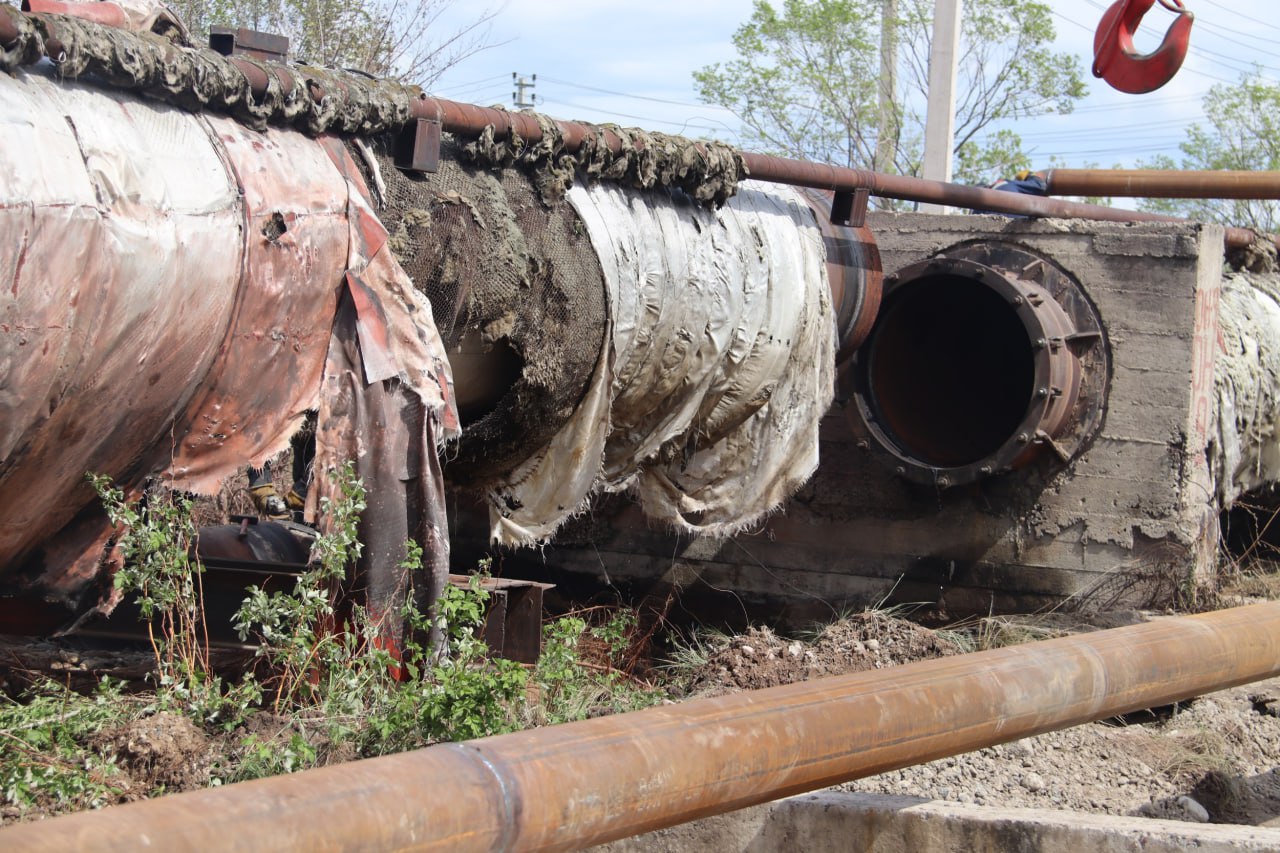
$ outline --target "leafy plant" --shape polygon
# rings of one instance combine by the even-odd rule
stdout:
[[[61,807],[96,808],[116,799],[124,792],[125,780],[121,779],[113,759],[102,756],[87,747],[91,736],[119,721],[126,712],[118,683],[104,680],[93,696],[82,696],[50,680],[32,687],[21,702],[0,695],[0,797],[5,803],[23,808],[37,807],[56,810]]]
[[[209,666],[209,640],[204,615],[203,566],[195,555],[197,534],[190,498],[155,488],[140,502],[126,501],[123,491],[104,476],[89,474],[89,479],[100,497],[107,515],[118,531],[117,546],[124,561],[113,578],[116,589],[132,596],[138,605],[156,659],[157,697],[162,704],[187,712],[203,722],[223,721],[232,724],[257,695],[257,686],[247,682],[228,692]]]
[[[805,159],[904,174],[917,174],[921,167],[934,3],[929,0],[782,0],[776,3],[755,0],[750,18],[732,36],[737,59],[704,67],[693,75],[701,100],[729,108],[742,119],[746,145]],[[1052,51],[1055,29],[1050,5],[1032,0],[972,0],[965,4],[958,68],[955,145],[957,180],[985,183],[1031,166],[1018,134],[1010,130],[992,131],[1000,122],[1069,111],[1086,90],[1077,57]]]
[[[649,685],[631,679],[625,670],[625,656],[630,647],[636,627],[635,614],[626,610],[618,610],[610,613],[594,627],[581,615],[570,614],[544,625],[542,654],[534,672],[540,703],[530,710],[532,721],[538,724],[554,724],[644,708],[661,701],[663,694]],[[598,610],[587,614],[594,616],[600,614]]]

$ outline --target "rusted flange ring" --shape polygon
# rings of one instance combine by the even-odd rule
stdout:
[[[855,358],[851,373],[853,414],[862,442],[908,480],[941,488],[969,483],[1019,468],[1046,451],[1065,463],[1098,428],[1107,375],[1105,342],[1095,311],[1072,279],[1046,259],[1011,244],[985,243],[962,247],[905,268],[885,279],[884,304],[875,328]],[[991,343],[983,335],[1007,336],[1009,361],[987,357],[972,360],[987,376],[963,372],[971,353]],[[998,395],[1006,414],[990,419],[988,408],[954,385],[960,371],[959,385]],[[973,313],[950,321],[938,304],[962,304]],[[950,405],[919,404],[919,394],[945,396]],[[985,436],[978,441],[948,436]]]

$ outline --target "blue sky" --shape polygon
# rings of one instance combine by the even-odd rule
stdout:
[[[560,118],[615,122],[655,130],[736,141],[739,122],[729,110],[698,104],[691,73],[706,65],[733,59],[732,34],[751,14],[751,0],[647,0],[643,3],[595,0],[511,0],[492,21],[491,40],[502,44],[471,57],[446,73],[433,88],[433,95],[479,104],[512,104],[512,71],[527,77],[537,74],[538,109]],[[1105,0],[1050,1],[1058,31],[1056,49],[1078,55],[1089,82],[1089,94],[1071,115],[1039,117],[1016,127],[1039,168],[1056,156],[1061,166],[1128,166],[1159,153],[1175,154],[1189,124],[1202,120],[1201,98],[1214,83],[1234,83],[1256,63],[1269,78],[1280,80],[1280,18],[1271,18],[1276,6],[1257,0],[1183,0],[1196,17],[1188,60],[1173,83],[1144,96],[1122,95],[1088,75],[1094,30],[1108,4]],[[1147,51],[1157,45],[1171,16],[1157,5],[1147,16],[1152,25],[1139,32],[1138,47]],[[482,5],[459,2],[449,14],[454,22],[474,18]]]

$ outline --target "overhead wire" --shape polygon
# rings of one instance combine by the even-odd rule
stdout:
[[[680,121],[630,114],[555,98],[549,98],[542,100],[541,105],[558,105],[572,109],[582,110],[614,117],[681,128],[683,132],[688,129],[700,130],[716,133],[728,133],[736,137],[737,133],[732,127],[713,118],[702,116]],[[699,120],[716,124],[698,124]]]
[[[1262,26],[1280,31],[1280,26],[1262,19],[1251,16],[1230,8],[1212,0],[1200,0],[1200,1],[1241,18]]]
[[[732,112],[730,108],[714,104],[689,102],[623,92],[545,76],[542,78],[548,82],[573,88],[632,99],[679,106],[716,109]]]

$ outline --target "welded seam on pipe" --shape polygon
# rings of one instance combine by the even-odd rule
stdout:
[[[441,749],[457,753],[469,762],[478,763],[494,780],[498,792],[502,813],[500,836],[494,847],[498,850],[509,850],[513,848],[518,832],[519,823],[523,812],[523,805],[519,788],[485,752],[481,745],[473,742],[461,742],[441,745]]]
[[[342,775],[336,767],[74,815],[0,831],[0,842],[26,850],[121,849],[141,838],[183,849],[233,849],[237,844],[356,845],[387,827],[386,816],[413,815],[395,823],[418,848],[491,849],[495,839],[522,849],[574,849],[903,766],[1230,687],[1280,674],[1280,604],[1271,603],[903,666],[895,671],[867,672],[484,739],[361,762]],[[355,775],[378,778],[382,805],[395,804],[372,824],[357,812],[342,820],[330,815],[336,782]],[[448,799],[448,813],[435,820],[423,813],[423,791],[447,786],[462,774],[469,777]],[[238,823],[233,833],[191,818],[213,814]],[[262,813],[263,800],[280,802],[280,810]],[[501,791],[481,782],[492,774]]]

